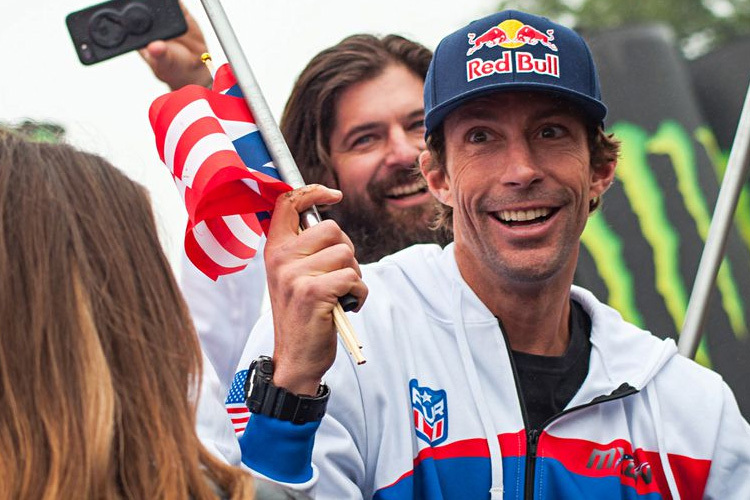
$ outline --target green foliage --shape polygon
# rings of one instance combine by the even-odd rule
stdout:
[[[22,135],[27,139],[36,142],[44,142],[57,143],[62,141],[65,135],[65,129],[61,125],[50,122],[42,122],[30,120],[26,120],[16,125],[0,123],[0,128],[5,128]]]
[[[660,22],[668,25],[673,29],[681,46],[688,57],[698,56],[738,36],[750,34],[750,0],[527,0],[523,2],[507,0],[499,0],[499,9],[515,8],[548,17],[562,24],[584,30],[597,31],[628,24]]]

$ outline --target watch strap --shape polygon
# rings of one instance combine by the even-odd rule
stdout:
[[[275,386],[272,381],[273,373],[273,364],[271,358],[267,356],[262,356],[252,362],[247,377],[245,389],[247,407],[251,413],[260,414],[297,424],[302,424],[321,420],[324,415],[330,394],[329,388],[324,384],[319,385],[318,395],[313,396],[299,395],[280,387]]]

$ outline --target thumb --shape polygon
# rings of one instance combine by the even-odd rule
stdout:
[[[277,198],[270,224],[269,233],[275,232],[289,232],[295,235],[299,232],[300,220],[299,214],[317,204],[325,205],[338,203],[342,198],[342,192],[317,184],[313,184],[284,193]]]
[[[166,42],[162,40],[151,41],[145,48],[145,51],[149,59],[156,60],[164,58],[168,53],[168,46]]]

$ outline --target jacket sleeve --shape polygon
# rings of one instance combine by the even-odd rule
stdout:
[[[222,388],[227,390],[250,332],[260,315],[266,288],[266,277],[263,259],[263,243],[266,239],[262,238],[261,243],[256,255],[242,271],[222,277],[216,281],[210,280],[189,261],[183,249],[180,279],[180,287],[187,303],[194,323],[200,339],[202,348],[215,370]]]
[[[196,430],[199,438],[208,451],[220,459],[232,465],[240,465],[240,451],[233,428],[223,404],[226,391],[222,389],[221,385],[211,363],[203,353],[203,372],[202,383],[196,406]]]
[[[724,401],[720,424],[717,437],[717,442],[709,473],[709,477],[704,494],[705,499],[750,498],[750,426],[740,413],[736,400],[730,388],[723,383]]]
[[[325,416],[321,422],[298,425],[259,415],[252,415],[243,434],[239,439],[242,453],[242,463],[256,475],[309,494],[319,499],[361,499],[365,488],[364,445],[364,417],[359,389],[353,364],[345,350],[339,343],[336,361],[324,378],[331,389],[331,395]],[[238,367],[238,372],[246,370],[249,363],[259,355],[272,353],[273,331],[271,316],[267,314],[256,325]]]

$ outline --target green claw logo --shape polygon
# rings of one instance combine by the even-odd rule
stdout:
[[[653,256],[654,288],[662,299],[677,332],[681,330],[687,306],[690,290],[680,269],[681,236],[667,209],[664,190],[659,183],[652,159],[658,156],[667,157],[672,170],[669,174],[674,179],[676,190],[694,225],[690,230],[696,232],[705,243],[709,228],[712,210],[701,187],[693,138],[698,147],[702,147],[713,165],[720,185],[726,164],[726,155],[721,152],[712,133],[705,127],[697,128],[692,138],[681,124],[672,120],[665,120],[651,136],[640,126],[626,122],[617,122],[610,129],[622,142],[620,159],[617,170],[617,178],[637,223],[640,236],[650,248]],[[607,290],[609,304],[620,312],[625,319],[640,326],[645,324],[637,303],[634,271],[625,259],[623,238],[609,226],[607,218],[618,217],[617,213],[600,210],[592,216],[582,237],[583,246],[592,259],[597,272]],[[729,260],[724,258],[717,277],[716,286],[720,295],[721,305],[736,339],[747,340],[748,330],[744,301],[741,295]],[[750,195],[746,185],[740,198],[735,220],[735,225],[745,246],[750,250]],[[704,337],[695,360],[707,366],[712,366]]]

